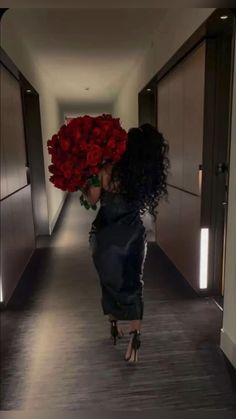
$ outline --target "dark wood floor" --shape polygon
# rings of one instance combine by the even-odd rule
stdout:
[[[100,308],[100,289],[96,273],[91,261],[88,246],[88,231],[94,213],[88,213],[81,207],[77,196],[72,194],[67,201],[51,239],[42,240],[25,273],[7,310],[2,312],[1,329],[1,354],[2,368],[1,391],[1,410],[22,409],[46,409],[50,408],[73,409],[94,408],[120,410],[135,410],[161,408],[188,409],[236,409],[236,392],[232,385],[222,352],[219,347],[219,341],[222,313],[211,299],[197,297],[177,273],[154,243],[149,243],[144,275],[145,285],[145,314],[139,364],[131,367],[122,360],[128,340],[128,335],[114,348],[109,337],[109,326]]]

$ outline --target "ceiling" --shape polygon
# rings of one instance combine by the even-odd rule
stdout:
[[[78,101],[85,103],[95,102],[100,103],[108,103],[114,100],[127,74],[140,58],[151,41],[151,36],[158,26],[167,9],[160,9],[80,9],[50,9],[9,9],[4,16],[6,29],[8,22],[15,27],[20,36],[24,41],[37,66],[42,74],[48,81],[56,96],[61,103],[72,103]]]

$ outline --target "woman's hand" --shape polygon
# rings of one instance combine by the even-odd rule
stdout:
[[[102,172],[100,171],[98,175],[99,183],[99,185],[97,186],[90,185],[89,183],[86,184],[84,189],[82,191],[83,195],[85,195],[87,200],[91,205],[95,205],[100,199],[101,194],[102,178]]]

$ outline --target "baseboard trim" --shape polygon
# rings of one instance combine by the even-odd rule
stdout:
[[[53,218],[52,222],[50,224],[49,230],[50,230],[49,232],[50,236],[53,232],[55,226],[60,214],[65,201],[68,195],[68,193],[65,193],[65,194],[60,204],[56,213]]]
[[[229,336],[228,335],[222,328],[221,331],[221,337],[220,346],[222,350],[228,359],[235,369],[236,369],[236,346]]]

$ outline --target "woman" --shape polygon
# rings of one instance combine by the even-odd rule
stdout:
[[[128,133],[128,138],[126,150],[119,162],[115,164],[108,164],[99,172],[100,186],[96,187],[92,186],[88,187],[85,193],[89,202],[93,204],[100,200],[101,205],[90,231],[90,244],[94,263],[100,278],[102,293],[102,306],[104,314],[109,316],[111,324],[111,334],[116,344],[116,337],[121,337],[123,333],[117,326],[117,320],[130,320],[130,339],[125,358],[129,362],[136,362],[140,341],[141,322],[143,317],[143,270],[147,249],[147,243],[145,229],[141,217],[146,211],[156,217],[155,211],[160,199],[167,194],[166,182],[168,165],[168,160],[167,156],[168,146],[163,137],[151,124],[145,124],[138,128],[131,128]]]

